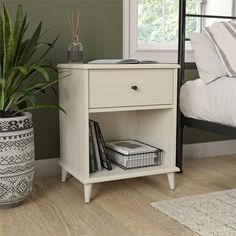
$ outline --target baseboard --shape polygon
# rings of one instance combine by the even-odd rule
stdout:
[[[36,160],[35,163],[35,176],[36,178],[43,177],[55,176],[60,174],[60,168],[58,164],[59,160],[59,158],[51,158],[53,159]]]
[[[231,155],[236,154],[236,140],[228,140],[226,141],[208,142],[204,143],[190,144],[184,145],[183,150],[183,157],[187,159],[190,158],[201,158],[218,156],[227,155]]]

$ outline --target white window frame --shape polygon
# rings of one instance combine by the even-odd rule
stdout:
[[[130,0],[123,0],[123,58],[130,58],[130,29],[129,31],[130,25]]]
[[[123,0],[123,58],[132,58],[139,59],[156,60],[160,62],[169,62],[169,63],[173,62],[177,62],[178,51],[176,47],[171,47],[167,45],[161,45],[157,48],[141,49],[138,48],[137,41],[137,0]],[[187,41],[186,50],[186,61],[194,61],[194,56],[191,48],[189,43]],[[232,1],[233,6],[232,11],[236,12],[236,4]],[[216,1],[218,0],[213,0]]]
[[[156,60],[160,62],[166,62],[170,63],[171,62],[176,63],[178,54],[177,46],[172,46],[165,44],[160,45],[154,48],[147,48],[139,49],[137,43],[137,31],[138,33],[137,24],[137,9],[138,3],[137,5],[137,0],[123,0],[123,58],[133,58],[142,60],[143,59],[152,60]],[[188,60],[193,61],[193,55],[191,47],[187,45],[186,50],[186,56]]]

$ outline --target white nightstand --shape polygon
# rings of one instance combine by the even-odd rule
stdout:
[[[60,124],[61,152],[60,166],[62,167],[62,182],[66,181],[67,173],[69,173],[84,184],[85,203],[90,202],[91,191],[93,183],[160,174],[167,174],[171,190],[175,188],[174,180],[175,172],[180,171],[176,166],[176,117],[177,95],[177,70],[179,66],[175,64],[129,65],[60,64],[58,67],[60,72],[60,76],[70,75],[60,81],[60,104],[66,111],[68,115],[60,114]],[[134,139],[153,145],[164,150],[163,159],[163,165],[129,170],[124,170],[114,165],[112,171],[105,170],[91,174],[89,172],[89,124],[88,122],[90,118],[99,122],[105,140],[111,140]]]

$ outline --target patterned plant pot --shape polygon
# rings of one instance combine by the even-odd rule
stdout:
[[[0,208],[7,208],[15,206],[21,203],[29,196],[32,190],[32,184],[34,173],[34,136],[32,124],[32,117],[31,113],[25,112],[22,116],[10,118],[0,118]]]

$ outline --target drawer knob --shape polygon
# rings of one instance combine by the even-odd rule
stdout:
[[[132,88],[130,89],[137,91],[138,89],[139,88],[135,85],[130,87]]]

